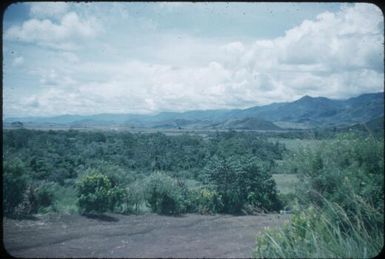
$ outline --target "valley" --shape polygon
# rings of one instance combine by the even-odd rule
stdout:
[[[3,118],[3,128],[15,128],[24,127],[34,129],[79,129],[86,130],[90,129],[109,130],[127,130],[132,132],[153,131],[169,131],[173,132],[186,131],[240,130],[273,131],[302,130],[320,128],[341,128],[353,125],[366,123],[384,116],[384,92],[379,93],[365,94],[345,100],[334,100],[322,97],[313,97],[305,96],[293,102],[277,103],[261,106],[257,106],[245,109],[223,110],[190,111],[182,112],[164,112],[149,115],[131,114],[106,114],[84,115],[64,115],[52,117],[33,117]]]

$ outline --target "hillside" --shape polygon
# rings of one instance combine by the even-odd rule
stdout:
[[[35,117],[13,118],[5,118],[4,123],[5,128],[15,121],[34,125],[39,124],[52,124],[91,127],[97,125],[123,125],[129,127],[158,128],[181,128],[198,129],[202,128],[209,129],[229,129],[276,130],[282,128],[306,128],[323,127],[346,126],[363,123],[372,120],[376,119],[384,115],[384,92],[365,94],[345,100],[335,100],[323,97],[315,97],[305,96],[293,102],[275,103],[262,106],[255,106],[247,109],[219,110],[207,110],[179,112],[162,112],[154,115],[126,114],[69,115],[64,115],[52,117]]]
[[[233,120],[231,119],[221,123],[215,125],[214,128],[230,129],[245,130],[280,130],[281,128],[277,126],[273,123],[269,121],[261,119],[249,117],[246,118],[237,120]]]

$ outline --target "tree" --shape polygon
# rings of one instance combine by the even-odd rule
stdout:
[[[281,206],[277,196],[276,185],[269,171],[269,166],[263,162],[251,157],[242,157],[222,158],[214,157],[205,169],[206,179],[208,184],[213,184],[217,193],[220,195],[223,203],[223,212],[232,213],[239,213],[248,205],[253,206],[265,211],[278,210]]]
[[[82,178],[79,182],[77,186],[78,192],[78,204],[81,211],[85,213],[91,212],[95,212],[100,213],[107,211],[109,207],[109,192],[111,188],[111,184],[107,176],[101,174],[93,170],[91,173]]]
[[[23,200],[26,189],[27,188],[26,171],[25,167],[21,160],[17,159],[10,161],[4,161],[3,170],[4,170],[3,179],[3,197],[4,215],[10,215],[14,214],[16,208]]]
[[[183,198],[181,190],[174,179],[160,172],[156,172],[149,176],[147,180],[146,189],[146,200],[153,212],[161,214],[171,215],[176,214],[182,213],[185,207]]]

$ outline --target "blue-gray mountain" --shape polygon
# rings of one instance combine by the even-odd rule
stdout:
[[[124,125],[130,127],[173,128],[204,129],[234,129],[257,130],[277,130],[285,128],[342,127],[366,122],[378,119],[384,116],[384,92],[365,94],[345,100],[335,100],[322,97],[315,97],[305,96],[293,102],[277,103],[261,106],[257,106],[246,109],[220,110],[211,110],[189,111],[180,113],[176,112],[164,112],[154,115],[120,114],[101,114],[85,116],[79,115],[66,115],[51,117],[35,117],[13,118],[5,118],[4,125],[17,121],[33,124],[58,124],[84,126],[107,125]]]

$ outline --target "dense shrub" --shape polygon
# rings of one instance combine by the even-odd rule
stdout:
[[[139,213],[140,207],[145,201],[145,194],[144,196],[145,187],[143,181],[138,180],[133,183],[130,184],[127,189],[127,195],[126,199],[124,212],[128,213],[132,212],[137,213]]]
[[[124,212],[125,206],[124,208],[124,203],[126,199],[127,195],[127,193],[125,189],[118,186],[115,186],[109,190],[107,194],[108,196],[108,207],[109,211],[114,212]]]
[[[98,163],[93,166],[102,174],[108,177],[113,187],[118,185],[125,186],[129,184],[134,181],[134,178],[131,170],[125,170],[120,166],[115,165],[104,161],[102,161]]]
[[[215,157],[208,165],[205,169],[206,179],[207,183],[212,183],[216,191],[221,198],[223,205],[222,212],[229,213],[241,213],[243,209],[244,209],[250,205],[264,211],[276,211],[280,209],[281,205],[277,197],[276,185],[274,180],[269,172],[270,165],[252,157],[242,157],[226,159],[222,159]]]
[[[10,215],[14,214],[17,206],[23,201],[25,192],[27,188],[26,170],[24,164],[20,160],[16,159],[11,161],[4,161],[3,168],[3,210],[5,215]]]
[[[333,140],[323,141],[318,147],[311,149],[305,149],[294,154],[291,159],[292,170],[296,171],[301,179],[297,193],[302,202],[306,204],[314,204],[318,206],[322,206],[323,201],[322,197],[329,201],[337,203],[347,211],[349,217],[355,217],[359,208],[352,201],[352,196],[359,196],[367,203],[384,213],[384,159],[383,155],[384,145],[384,141],[378,141],[372,138],[366,138],[351,134],[344,134]],[[378,223],[383,226],[383,218],[379,218]]]
[[[190,204],[189,209],[188,207],[189,212],[196,212],[202,214],[214,214],[223,210],[223,204],[221,198],[221,197],[216,191],[206,187],[202,187],[202,188],[190,190],[189,197]]]
[[[294,154],[289,164],[293,165],[292,170],[297,171],[302,180],[296,193],[299,201],[298,210],[292,218],[291,223],[282,229],[269,231],[257,239],[256,257],[300,257],[304,258],[315,257],[321,258],[330,257],[338,257],[349,258],[353,257],[364,258],[373,257],[379,253],[384,244],[384,161],[383,156],[384,144],[383,140],[377,141],[373,138],[362,137],[354,134],[344,134],[335,139],[323,142],[320,146],[313,149],[306,149]]]
[[[30,188],[27,194],[29,203],[30,211],[30,213],[36,213],[38,212],[43,213],[51,210],[55,210],[54,206],[55,196],[55,192],[56,184],[52,182],[42,182],[36,187],[34,187],[30,186]]]
[[[149,176],[147,179],[145,195],[146,202],[147,202],[153,212],[161,214],[172,215],[177,215],[184,212],[185,206],[185,201],[183,198],[182,192],[180,188],[177,184],[176,180],[160,172],[156,172]]]
[[[85,213],[92,212],[100,213],[105,212],[108,210],[112,211],[123,204],[126,194],[124,190],[118,187],[112,187],[110,181],[108,177],[95,171],[91,171],[90,173],[86,175],[79,181],[77,185],[78,193],[78,204],[81,212]]]

